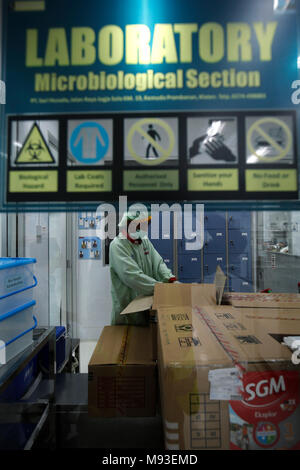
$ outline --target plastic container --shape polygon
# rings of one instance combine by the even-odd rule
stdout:
[[[34,274],[34,269],[33,265],[37,261],[33,258],[0,258],[0,315],[12,310],[31,301],[33,296],[33,289],[37,284],[37,280]]]
[[[3,343],[0,344],[0,358],[5,358],[1,362],[7,362],[22,351],[32,343],[33,337],[32,331],[37,325],[37,320],[33,313],[33,307],[37,303],[33,300],[23,305],[18,307],[4,314],[0,315],[0,339]],[[5,355],[3,354],[3,350],[5,351]]]

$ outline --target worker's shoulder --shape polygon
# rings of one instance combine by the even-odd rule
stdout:
[[[142,240],[143,245],[149,249],[150,248],[154,248],[154,247],[151,241],[148,237],[144,237]]]
[[[128,250],[129,248],[127,239],[119,235],[115,237],[110,244],[110,250],[119,249]]]

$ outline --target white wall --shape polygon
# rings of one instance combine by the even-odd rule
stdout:
[[[64,324],[64,321],[66,309],[66,213],[51,213],[49,216],[49,298],[50,320],[51,325],[57,325]]]
[[[82,340],[89,341],[98,339],[104,326],[110,324],[112,304],[110,290],[110,275],[109,266],[104,266],[103,261],[103,250],[101,250],[101,259],[86,260],[79,258],[77,252],[77,270],[78,274],[77,285],[77,337]],[[96,237],[96,230],[85,229],[78,231],[78,236],[86,237],[89,236]]]
[[[291,242],[292,246],[291,253],[292,254],[296,256],[300,256],[300,212],[296,211],[295,212],[291,212],[291,234],[290,232]]]
[[[37,258],[37,262],[35,266],[36,275],[38,279],[38,286],[33,293],[37,303],[36,310],[39,326],[60,325],[60,309],[62,309],[62,319],[66,308],[66,213],[61,213],[34,213],[25,215],[25,256]],[[103,251],[100,259],[88,260],[78,259],[77,246],[74,255],[77,265],[77,316],[75,320],[76,330],[72,333],[82,340],[90,341],[97,340],[104,326],[110,324],[110,320],[112,304],[111,300],[109,267],[103,265]],[[78,236],[96,236],[96,230],[78,230]],[[37,226],[41,226],[41,236],[37,238]]]
[[[25,240],[25,256],[28,257],[36,258],[35,271],[38,281],[38,285],[34,291],[34,299],[36,300],[37,304],[35,308],[35,313],[37,317],[39,326],[49,326],[49,306],[48,263],[49,250],[48,249],[48,213],[30,213],[25,215],[25,228],[24,232]],[[41,237],[37,239],[37,225],[42,226]]]

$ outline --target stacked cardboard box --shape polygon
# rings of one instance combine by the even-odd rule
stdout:
[[[184,284],[156,284],[154,298],[136,299],[124,313],[129,314],[151,306],[157,317],[157,347],[160,391],[166,449],[175,450],[234,449],[300,449],[300,382],[299,367],[293,363],[291,350],[281,342],[284,336],[300,334],[300,296],[287,294],[233,294],[226,297],[226,305],[217,305],[215,300],[222,297],[214,285]],[[152,324],[150,328],[126,327],[105,327],[89,366],[89,412],[101,416],[148,416],[155,413],[155,333],[156,325]],[[142,377],[145,384],[143,406],[139,405],[134,393],[141,390],[135,382],[137,377]],[[124,384],[118,379],[128,376],[133,382]],[[117,388],[112,389],[112,380]],[[128,398],[132,393],[132,401]]]
[[[157,398],[156,363],[153,359],[153,347],[152,330],[146,327],[124,326],[106,326],[103,330],[89,363],[88,403],[89,415],[104,417],[146,417],[155,415]]]
[[[159,341],[158,361],[166,445],[166,449],[259,449],[300,448],[300,419],[299,369],[291,362],[291,351],[281,343],[282,336],[290,334],[300,334],[300,312],[295,309],[256,308],[251,300],[252,309],[231,306],[217,306],[215,302],[215,287],[207,285],[158,285],[155,291],[154,304],[157,311]]]

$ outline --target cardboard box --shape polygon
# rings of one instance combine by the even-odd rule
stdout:
[[[105,326],[89,362],[88,371],[88,410],[90,416],[113,417],[147,417],[156,415],[157,382],[156,377],[156,364],[153,360],[153,350],[152,329],[148,327],[122,326]]]
[[[269,308],[265,309],[259,308],[245,308],[239,309],[235,308],[231,310],[232,316],[239,325],[240,321],[243,325],[247,324],[247,327],[253,330],[260,328],[261,324],[267,330],[268,334],[278,341],[283,342],[283,338],[286,336],[300,336],[300,312],[295,309],[273,309]]]
[[[286,293],[228,293],[223,296],[223,301],[225,301],[236,307],[242,307],[265,308],[276,308],[299,309],[300,313],[300,294]]]
[[[166,448],[170,450],[272,449],[287,448],[300,448],[300,382],[299,367],[294,365],[291,360],[291,351],[272,335],[292,330],[300,332],[300,321],[291,317],[286,320],[274,320],[273,314],[278,315],[278,311],[266,314],[263,308],[264,318],[258,319],[261,313],[256,314],[231,306],[218,306],[215,302],[215,287],[210,285],[179,285],[159,285],[155,286],[154,305],[157,310],[158,326],[158,357],[160,389],[163,415]]]
[[[151,322],[150,325],[152,340],[152,357],[153,361],[157,362],[157,323],[155,322]]]

